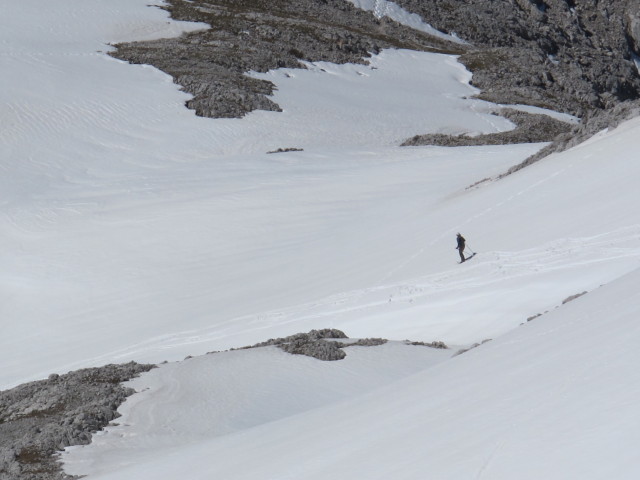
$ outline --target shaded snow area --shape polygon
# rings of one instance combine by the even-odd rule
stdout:
[[[94,479],[362,479],[636,479],[640,474],[638,412],[640,237],[637,147],[640,119],[634,119],[498,181],[487,181],[538,151],[543,145],[464,147],[397,147],[402,140],[421,133],[494,133],[514,128],[509,121],[489,114],[493,105],[472,98],[471,75],[452,56],[384,50],[367,65],[309,64],[307,70],[284,69],[256,75],[277,85],[275,99],[284,112],[254,112],[242,119],[203,119],[183,107],[188,97],[166,75],[150,67],[129,65],[105,55],[114,42],[173,35],[203,26],[169,21],[165,12],[140,0],[0,0],[0,103],[0,316],[0,389],[55,373],[113,362],[169,362],[130,383],[139,391],[120,408],[124,416],[86,447],[72,447],[62,455],[67,471]],[[383,337],[394,340],[378,347],[346,347],[346,359],[330,363],[286,353],[274,347],[204,354],[317,328],[339,328],[354,338]],[[455,233],[462,232],[476,257],[459,266]],[[447,350],[404,344],[404,339],[455,345]],[[459,356],[456,350],[490,338],[494,339]],[[303,149],[267,155],[277,149]]]

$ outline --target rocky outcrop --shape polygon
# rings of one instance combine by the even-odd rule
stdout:
[[[211,29],[191,33],[178,38],[119,44],[113,56],[134,63],[152,65],[170,74],[182,88],[194,97],[186,103],[198,115],[208,117],[240,117],[255,109],[278,111],[279,107],[268,97],[273,91],[274,85],[269,82],[246,76],[249,71],[262,72],[281,67],[304,68],[302,61],[327,61],[337,63],[362,63],[364,58],[384,48],[404,48],[462,53],[459,46],[414,30],[387,19],[377,19],[372,13],[361,10],[343,0],[169,0],[166,8],[174,19],[208,23]]]
[[[634,0],[594,0],[583,2],[568,0],[395,0],[401,7],[420,16],[428,23],[445,33],[453,33],[470,43],[462,45],[427,35],[357,8],[345,0],[169,0],[166,8],[174,19],[208,23],[212,28],[177,38],[119,44],[113,56],[134,63],[151,64],[173,76],[176,83],[193,96],[186,104],[202,117],[240,117],[255,109],[278,111],[279,107],[269,98],[275,85],[246,75],[250,71],[264,72],[279,67],[304,68],[303,61],[364,62],[366,57],[384,48],[404,48],[459,54],[461,62],[473,72],[473,84],[481,89],[480,98],[502,104],[521,103],[573,114],[582,118],[583,124],[564,134],[564,128],[539,115],[522,120],[533,135],[523,135],[525,128],[497,136],[467,137],[422,136],[409,140],[408,144],[432,143],[457,145],[479,142],[549,141],[554,131],[561,132],[551,145],[513,169],[509,173],[536,161],[549,153],[567,148],[577,139],[583,140],[590,135],[617,122],[634,108],[619,107],[640,98],[640,77],[636,63],[640,61],[640,4]]]
[[[559,134],[571,131],[571,124],[554,119],[546,115],[538,114],[533,114],[512,109],[503,109],[496,113],[510,120],[516,125],[515,129],[504,132],[472,136],[464,135],[455,136],[440,134],[433,134],[417,135],[403,142],[400,146],[412,146],[427,145],[452,146],[499,145],[521,143],[529,143],[552,142]]]
[[[90,444],[94,432],[102,429],[119,416],[117,409],[135,391],[120,384],[152,369],[154,365],[131,363],[78,370],[63,375],[53,374],[46,380],[28,383],[0,393],[0,480],[67,480],[74,478],[63,472],[55,454],[68,446]],[[272,339],[242,349],[275,346],[288,353],[307,356],[326,361],[342,360],[346,355],[343,349],[354,346],[376,346],[385,344],[388,340],[379,338],[349,339],[344,332],[336,329],[321,329],[280,338]],[[443,342],[410,342],[406,340],[405,344],[441,349],[448,348]]]
[[[344,359],[346,355],[342,348],[352,346],[374,346],[381,345],[387,342],[387,339],[375,338],[360,339],[353,341],[346,341],[348,338],[344,332],[336,329],[322,329],[320,330],[312,330],[307,333],[300,333],[285,337],[268,340],[246,348],[255,348],[269,346],[276,346],[288,353],[299,355],[303,355],[326,361],[332,361]]]
[[[0,393],[0,480],[57,480],[71,478],[63,473],[53,454],[71,445],[90,444],[92,434],[119,416],[116,408],[134,391],[119,384],[153,368],[153,366],[133,363],[80,370],[63,375],[52,374],[47,380],[32,382]]]
[[[596,0],[581,2],[561,0],[395,0],[398,4],[421,15],[427,22],[444,32],[454,32],[475,46],[459,58],[472,72],[474,85],[481,89],[480,98],[499,103],[520,103],[549,108],[581,117],[581,123],[546,139],[545,122],[527,127],[544,134],[539,140],[554,140],[551,144],[500,176],[513,173],[551,154],[575,146],[601,130],[614,127],[625,120],[640,115],[640,77],[637,64],[640,51],[640,3],[634,0]],[[466,138],[426,138],[422,141],[443,144],[461,144]],[[520,137],[517,129],[511,134],[498,134],[506,143]],[[493,135],[479,138],[480,142],[497,140]]]
[[[242,0],[170,0],[167,8],[175,19],[205,22],[212,26],[209,30],[191,33],[180,38],[120,44],[114,55],[131,62],[151,64],[172,75],[177,83],[195,97],[186,104],[200,115],[212,117],[239,117],[254,109],[279,110],[268,97],[273,91],[273,84],[245,76],[248,71],[262,72],[279,67],[301,67],[300,61],[360,62],[371,53],[389,47],[439,51],[461,54],[460,60],[474,73],[473,83],[482,90],[481,98],[499,103],[520,103],[550,108],[584,117],[593,109],[609,109],[621,102],[640,97],[640,76],[633,57],[640,52],[640,7],[635,0],[605,0],[582,2],[565,0],[396,0],[398,4],[445,33],[454,33],[472,44],[463,46],[430,36],[356,8],[344,0]]]
[[[583,117],[594,109],[609,109],[621,102],[640,98],[640,77],[632,57],[639,52],[640,25],[640,4],[635,0],[595,0],[580,2],[568,0],[395,0],[399,5],[422,16],[426,21],[443,32],[455,31],[460,37],[472,43],[476,47],[459,58],[474,74],[473,83],[482,90],[481,98],[500,103],[523,103],[546,107]]]

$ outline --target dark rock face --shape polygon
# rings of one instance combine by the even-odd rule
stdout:
[[[278,111],[279,107],[266,96],[273,94],[274,84],[245,76],[248,71],[265,72],[279,67],[304,68],[300,61],[328,61],[336,63],[363,63],[363,58],[384,48],[405,48],[462,53],[459,47],[388,20],[381,20],[343,0],[192,0],[169,0],[167,9],[174,19],[209,23],[210,29],[185,35],[179,38],[119,44],[113,56],[133,63],[150,64],[170,74],[183,89],[195,97],[186,103],[198,115],[208,117],[240,117],[255,109]]]
[[[640,3],[635,0],[593,0],[589,1],[547,0],[395,0],[399,5],[422,16],[427,23],[444,32],[454,31],[462,38],[472,43],[476,48],[463,55],[460,60],[474,73],[473,83],[483,90],[481,98],[501,103],[523,103],[551,108],[583,117],[589,110],[610,108],[620,102],[640,97],[640,77],[632,57],[640,51]]]
[[[623,122],[630,119],[640,116],[640,100],[633,100],[619,103],[612,108],[605,110],[594,110],[589,112],[583,119],[582,123],[571,128],[568,132],[559,134],[552,143],[527,159],[523,162],[513,167],[498,177],[500,178],[518,171],[525,167],[530,165],[553,153],[563,151],[573,147],[583,142],[600,131],[607,129],[614,128]]]
[[[53,454],[71,445],[90,444],[92,433],[102,428],[118,416],[117,407],[134,391],[119,384],[153,368],[152,366],[133,363],[80,370],[63,375],[52,374],[47,380],[32,382],[0,393],[0,480],[54,480],[71,478],[63,473]]]

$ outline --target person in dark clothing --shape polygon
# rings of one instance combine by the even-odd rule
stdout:
[[[466,242],[465,238],[459,233],[457,233],[457,245],[456,249],[460,252],[459,253],[461,259],[461,263],[465,261],[464,251]]]

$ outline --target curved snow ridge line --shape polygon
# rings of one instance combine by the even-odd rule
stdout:
[[[348,0],[355,6],[363,10],[373,12],[374,16],[379,19],[385,17],[387,17],[401,24],[436,37],[459,44],[467,44],[469,43],[461,39],[454,34],[446,34],[425,23],[419,15],[407,11],[395,3],[384,0]]]
[[[317,362],[307,357],[289,355],[273,346],[218,354],[214,357],[195,357],[186,362],[177,362],[162,366],[128,383],[139,393],[128,398],[119,410],[122,415],[116,425],[110,425],[97,435],[89,446],[67,448],[63,456],[66,473],[99,477],[102,471],[118,472],[132,464],[125,458],[128,453],[135,452],[135,464],[148,457],[149,452],[169,454],[182,446],[188,447],[199,441],[231,435],[338,403],[390,385],[401,379],[421,372],[447,360],[451,353],[441,349],[416,348],[397,342],[390,342],[373,348],[353,349],[345,360],[338,362]]]
[[[554,172],[527,186],[521,190],[516,192],[502,200],[480,211],[458,226],[454,229],[449,229],[431,240],[428,244],[412,254],[403,262],[402,262],[385,274],[377,283],[381,283],[389,278],[396,272],[420,256],[426,251],[428,247],[431,247],[444,238],[448,236],[452,236],[454,232],[463,230],[464,226],[492,212],[497,208],[508,204],[514,199],[521,196],[530,191],[535,190],[549,181],[573,167],[573,162],[563,168]],[[473,104],[471,109],[474,110]]]

